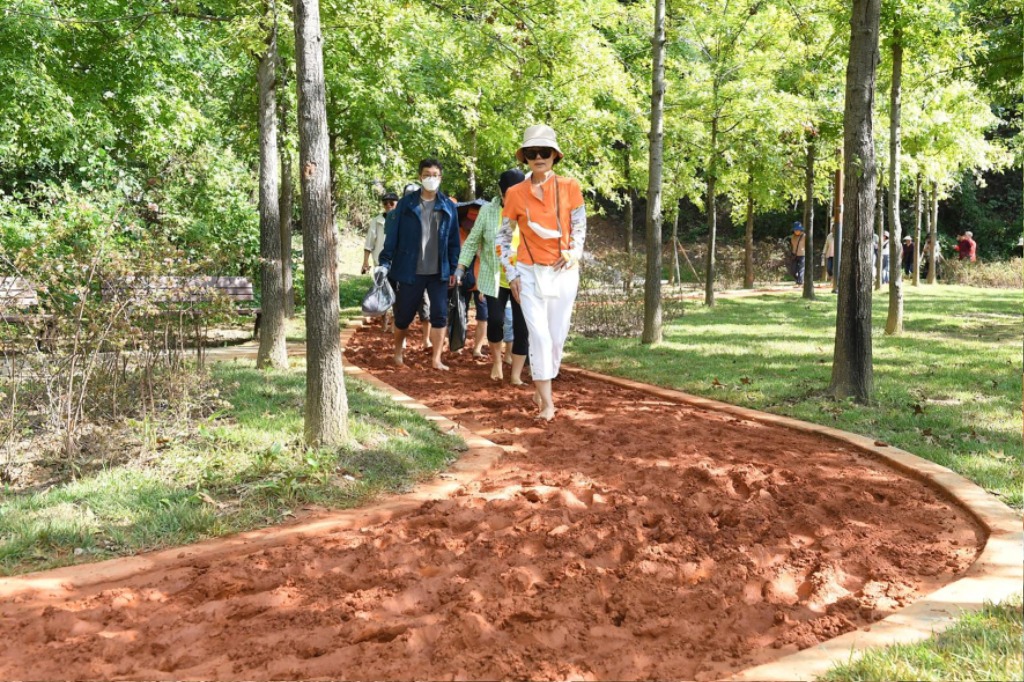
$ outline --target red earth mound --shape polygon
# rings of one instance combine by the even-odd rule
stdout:
[[[692,407],[566,372],[554,383],[560,414],[550,425],[533,422],[532,390],[489,382],[487,362],[455,354],[449,374],[429,370],[427,353],[410,349],[405,370],[388,367],[388,341],[378,332],[360,331],[351,341],[347,359],[509,450],[492,472],[452,496],[385,524],[311,538],[210,563],[185,560],[125,581],[52,596],[25,594],[0,603],[0,677],[26,679],[505,679],[712,679],[784,655],[874,621],[962,574],[979,551],[984,535],[965,513],[925,485],[900,475],[844,443]]]

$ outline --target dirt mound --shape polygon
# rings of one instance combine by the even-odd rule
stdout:
[[[388,369],[386,339],[363,331],[354,337],[348,358],[427,404],[511,449],[494,471],[447,500],[425,504],[413,514],[383,525],[337,533],[208,564],[190,562],[56,599],[30,595],[0,603],[0,677],[25,679],[104,678],[563,679],[714,678],[807,646],[871,622],[953,578],[971,564],[984,537],[966,515],[923,484],[906,479],[842,443],[687,406],[567,373],[554,383],[561,413],[552,424],[535,424],[530,391],[488,382],[487,362],[456,355],[450,373],[429,372],[425,352],[409,350],[407,370]]]

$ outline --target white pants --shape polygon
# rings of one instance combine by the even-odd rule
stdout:
[[[556,296],[543,296],[538,294],[533,266],[518,263],[517,268],[521,278],[520,303],[529,332],[529,354],[531,375],[534,381],[552,380],[559,372],[565,342],[569,331],[573,306],[579,287],[579,267],[557,272],[554,280]]]

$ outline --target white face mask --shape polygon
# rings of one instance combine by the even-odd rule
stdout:
[[[421,184],[423,188],[430,192],[436,192],[441,184],[441,177],[430,176],[422,179]]]

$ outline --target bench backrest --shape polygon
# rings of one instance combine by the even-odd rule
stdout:
[[[0,282],[0,308],[28,308],[38,306],[39,302],[35,287],[26,279],[18,277],[1,277]]]
[[[156,303],[194,303],[227,300],[233,302],[248,302],[254,299],[252,282],[246,277],[218,277],[196,276],[191,277],[171,276],[144,278],[130,277],[103,283],[103,299],[128,298]]]

